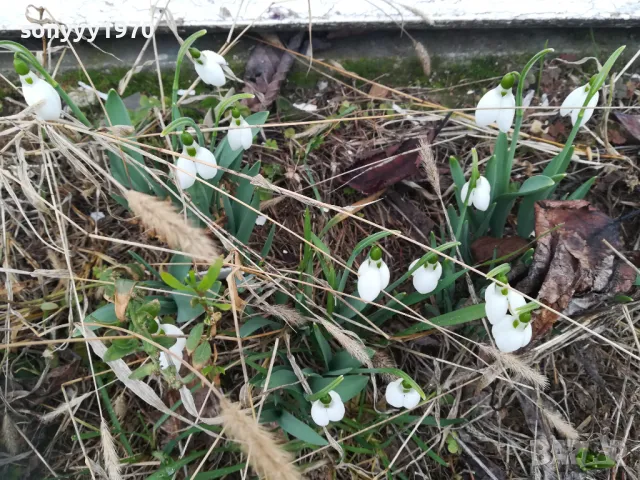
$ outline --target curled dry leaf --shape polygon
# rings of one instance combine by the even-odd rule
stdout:
[[[633,115],[616,112],[612,113],[615,117],[625,128],[636,140],[640,141],[640,115]]]
[[[583,200],[570,201],[540,201],[535,204],[535,232],[538,237],[556,228],[538,240],[531,267],[526,278],[517,284],[517,288],[531,296],[537,291],[537,300],[567,315],[575,314],[604,302],[616,295],[628,292],[632,287],[636,275],[634,269],[616,256],[614,252],[605,244],[604,239],[618,250],[624,250],[618,223]],[[543,307],[533,313],[534,338],[541,336],[551,328],[559,316]]]
[[[515,253],[527,246],[528,241],[518,236],[508,236],[501,238],[497,238],[485,236],[479,238],[472,243],[471,248],[472,255],[476,262],[481,263],[492,259],[494,255],[494,249],[496,252],[495,258],[501,258]]]
[[[254,94],[255,98],[246,100],[246,104],[255,112],[268,109],[277,97],[279,92],[294,61],[294,55],[266,44],[259,44],[254,49],[247,63],[244,77],[245,85],[244,92]],[[292,37],[286,47],[292,51],[299,51],[305,34],[301,32]]]

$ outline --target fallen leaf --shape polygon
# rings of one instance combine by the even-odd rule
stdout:
[[[418,139],[409,139],[402,143],[391,146],[382,151],[354,164],[350,167],[348,185],[365,194],[371,194],[419,173],[420,156]],[[367,168],[368,164],[373,166]]]
[[[517,284],[516,288],[531,296],[537,291],[537,300],[566,315],[573,315],[606,301],[618,294],[629,292],[636,276],[633,268],[618,258],[602,240],[608,241],[616,250],[624,250],[618,223],[583,200],[570,201],[538,201],[535,206],[535,235],[539,237],[530,269],[526,278]],[[533,313],[534,338],[540,337],[550,329],[558,318],[556,314],[544,308],[540,308]]]
[[[243,92],[254,94],[255,98],[246,100],[246,104],[255,112],[268,109],[277,97],[279,92],[294,61],[293,55],[269,45],[259,44],[254,49],[247,63],[244,76],[245,86]],[[301,32],[292,37],[287,45],[288,50],[296,51],[300,48],[305,34]]]
[[[376,98],[387,98],[390,92],[388,89],[383,86],[378,84],[373,84],[369,92],[369,95]]]
[[[500,238],[485,236],[479,238],[472,243],[471,250],[473,257],[478,263],[482,263],[492,259],[494,256],[494,250],[496,250],[496,258],[501,258],[514,253],[522,249],[527,246],[528,241],[518,236],[508,236]]]
[[[615,117],[625,128],[634,138],[640,141],[640,115],[634,115],[626,114],[618,112],[614,112]]]

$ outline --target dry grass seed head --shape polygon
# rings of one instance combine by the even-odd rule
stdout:
[[[239,443],[248,459],[250,465],[260,477],[272,480],[301,480],[301,476],[291,463],[292,459],[290,454],[279,447],[273,435],[268,432],[251,417],[243,412],[237,403],[222,399],[221,404],[221,415],[224,427],[229,438]]]
[[[9,453],[12,455],[16,455],[20,453],[21,447],[22,439],[14,423],[9,414],[5,413],[3,417],[2,426],[2,435],[1,442]]]
[[[575,428],[569,423],[559,414],[550,410],[541,407],[540,409],[545,417],[554,428],[561,434],[566,438],[575,440],[579,438],[579,434]]]
[[[396,368],[396,365],[393,359],[390,355],[383,351],[376,351],[371,360],[374,368]],[[379,375],[387,384],[397,379],[397,377],[389,373],[383,373]]]
[[[433,186],[438,196],[441,196],[440,180],[438,171],[431,146],[428,142],[423,139],[420,142],[420,159],[428,180]]]
[[[490,346],[483,346],[483,350],[502,363],[505,367],[515,374],[518,378],[531,383],[531,384],[544,390],[548,387],[548,381],[546,377],[538,371],[525,363],[522,359],[515,355],[502,352]],[[487,375],[490,375],[493,371],[490,366],[486,371]]]
[[[309,319],[300,314],[298,311],[285,305],[270,305],[265,302],[260,304],[260,308],[266,313],[277,317],[283,320],[290,326],[294,328],[300,327],[309,322]]]
[[[326,321],[322,321],[321,323],[327,330],[353,358],[365,365],[372,367],[372,363],[368,353],[361,339],[354,333],[350,331],[344,330],[330,322]]]
[[[106,472],[107,472],[109,480],[121,480],[120,462],[114,443],[113,439],[106,421],[102,418],[100,429],[102,448]]]
[[[212,261],[221,254],[203,229],[195,227],[185,220],[183,216],[176,211],[171,204],[152,196],[129,190],[126,195],[129,206],[132,211],[148,229],[155,231],[170,247],[181,251],[191,256]]]

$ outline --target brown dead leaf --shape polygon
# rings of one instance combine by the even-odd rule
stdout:
[[[501,258],[514,253],[524,248],[529,243],[520,236],[508,236],[501,238],[497,238],[485,236],[479,238],[472,243],[471,250],[473,257],[478,263],[482,263],[492,259],[494,255],[494,250],[496,250],[496,258]]]
[[[419,173],[420,156],[418,139],[410,139],[405,142],[388,147],[383,151],[370,156],[352,165],[348,174],[350,178],[347,182],[349,186],[365,194],[371,194]],[[369,168],[364,168],[368,165],[374,165]]]
[[[369,95],[376,98],[387,98],[390,93],[388,89],[383,86],[379,84],[373,84],[369,92]]]
[[[640,115],[631,115],[618,112],[614,112],[614,116],[636,140],[640,141]],[[608,133],[611,134],[611,131]]]
[[[629,292],[636,276],[634,269],[622,261],[603,243],[606,239],[615,249],[624,250],[618,227],[618,223],[583,200],[569,201],[546,201],[536,202],[535,209],[535,232],[537,237],[547,233],[538,240],[531,267],[527,277],[517,285],[518,289],[530,295],[537,291],[537,300],[564,314],[575,314],[608,300],[617,294]],[[533,319],[534,338],[541,336],[553,326],[558,316],[549,310],[542,308],[534,312]]]
[[[255,112],[268,109],[277,97],[279,92],[294,61],[294,55],[265,44],[259,44],[254,49],[247,63],[244,76],[245,85],[244,92],[254,94],[255,98],[246,100],[246,104]],[[300,48],[305,34],[301,32],[292,37],[287,46],[288,50],[296,51]]]

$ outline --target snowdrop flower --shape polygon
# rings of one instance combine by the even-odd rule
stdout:
[[[194,140],[190,133],[184,132],[181,136],[183,147],[182,154],[198,160],[197,162],[182,157],[178,159],[176,166],[183,171],[177,170],[176,177],[181,188],[184,189],[191,187],[195,182],[195,177],[198,173],[203,179],[209,179],[214,178],[217,173],[217,163],[214,154],[207,149],[200,146]]]
[[[502,321],[509,311],[514,318],[518,318],[521,314],[517,311],[522,307],[526,305],[526,299],[519,293],[507,287],[502,288],[494,282],[485,289],[485,310],[486,316],[491,324],[494,325]],[[506,276],[499,280],[506,284]]]
[[[530,313],[520,314],[519,318],[510,315],[506,315],[498,322],[493,325],[492,332],[496,345],[500,351],[507,353],[513,352],[527,345],[531,340],[532,336],[531,317]]]
[[[487,126],[492,123],[496,123],[502,132],[508,132],[512,125],[515,114],[515,98],[512,92],[512,88],[515,82],[515,76],[512,72],[503,77],[500,85],[489,91],[483,96],[477,106],[477,109],[475,114],[476,124],[481,127]]]
[[[176,163],[176,167],[175,174],[177,182],[182,190],[187,189],[195,184],[195,180],[197,173],[196,164],[192,161],[186,158],[180,157]]]
[[[442,274],[442,265],[437,261],[437,257],[433,256],[428,259],[425,264],[417,268],[412,274],[414,287],[419,293],[424,294],[430,293],[435,289]],[[416,259],[410,264],[409,269],[410,271],[420,259]]]
[[[186,345],[186,338],[180,337],[182,338],[176,338],[176,342],[167,350],[179,358],[177,358],[172,355],[168,355],[164,352],[160,352],[159,362],[162,369],[166,369],[173,365],[176,367],[176,372],[180,371],[181,362],[183,351]],[[160,324],[158,321],[158,326],[166,335],[177,336],[185,336],[182,330],[174,325],[170,324]]]
[[[194,66],[197,73],[201,80],[207,84],[212,86],[221,87],[226,83],[223,67],[227,65],[227,63],[221,55],[209,50],[200,51],[194,48],[190,48],[189,50],[194,60]]]
[[[62,111],[61,103],[61,99],[57,91],[46,81],[34,75],[23,61],[16,59],[14,61],[14,68],[19,75],[22,86],[22,92],[25,100],[28,106],[32,106],[41,103],[35,110],[35,114],[38,119],[45,121],[59,119]]]
[[[241,149],[247,150],[252,146],[253,136],[252,130],[249,125],[235,107],[232,111],[232,118],[230,128],[228,132],[227,137],[230,148],[234,151]]]
[[[323,427],[327,426],[331,421],[341,421],[345,414],[345,407],[343,402],[338,393],[331,391],[326,396],[312,403],[311,414],[313,421],[318,425]]]
[[[364,300],[368,302],[375,300],[382,290],[388,286],[390,278],[390,272],[388,267],[382,259],[382,250],[377,246],[372,248],[368,258],[363,262],[358,270],[358,281],[357,285],[358,295]]]
[[[561,116],[565,116],[570,115],[572,123],[574,126],[578,120],[578,116],[587,98],[592,87],[592,83],[595,78],[593,76],[590,82],[572,91],[566,98],[562,104],[560,110]],[[589,120],[593,114],[594,110],[598,103],[599,99],[599,93],[597,90],[585,108],[583,116],[580,122],[580,127],[584,126]]]
[[[414,408],[420,401],[420,395],[409,383],[402,379],[398,379],[388,384],[385,395],[388,404],[396,408],[401,408],[403,407],[409,409]]]
[[[488,180],[484,176],[480,176],[477,180],[474,188],[472,188],[469,194],[470,182],[471,181],[465,183],[461,190],[461,198],[463,202],[467,200],[467,195],[469,195],[468,205],[474,204],[475,208],[481,211],[486,211],[490,204],[491,186]]]

